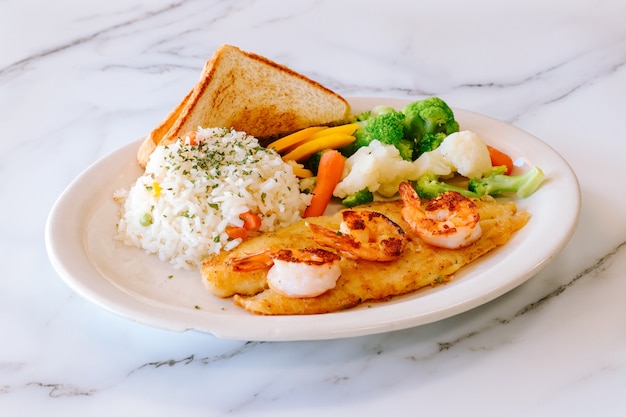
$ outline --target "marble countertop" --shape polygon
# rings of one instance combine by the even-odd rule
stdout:
[[[622,122],[626,105],[626,2],[616,0],[431,2],[297,1],[156,1],[58,2],[6,0],[0,3],[0,175],[0,257],[3,267],[0,289],[0,410],[2,416],[218,415],[285,416],[418,414],[499,416],[622,415],[626,410],[626,229],[623,161],[626,151]],[[367,96],[417,99],[437,94],[454,106],[489,115],[536,135],[562,155],[576,172],[583,196],[579,224],[569,243],[541,272],[508,293],[466,313],[415,328],[345,339],[291,342],[226,341],[200,332],[173,332],[139,324],[99,308],[71,290],[53,269],[46,252],[44,230],[50,208],[69,183],[92,163],[152,130],[195,82],[205,60],[223,43],[230,43],[288,65],[345,96]]]

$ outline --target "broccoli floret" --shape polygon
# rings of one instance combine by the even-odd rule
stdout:
[[[545,175],[539,167],[533,166],[525,173],[520,175],[512,176],[503,174],[506,170],[506,166],[498,166],[493,168],[489,173],[481,178],[470,178],[468,185],[468,189],[474,192],[478,195],[497,195],[505,193],[516,193],[519,198],[526,198],[536,191],[545,178]]]
[[[365,130],[369,137],[370,141],[376,139],[385,144],[396,145],[404,136],[403,122],[405,117],[403,113],[396,111],[389,111],[372,118],[368,119]]]
[[[470,190],[461,187],[446,183],[440,180],[439,176],[433,173],[426,173],[418,178],[414,185],[414,187],[420,198],[429,199],[436,198],[438,195],[447,191],[455,191],[467,197],[477,197],[478,195]]]
[[[403,138],[404,132],[403,128],[404,114],[394,110],[373,116],[366,120],[360,123],[355,134],[356,142],[358,147],[367,146],[371,141],[376,140],[386,144],[394,144]]]
[[[353,193],[345,197],[342,201],[343,206],[351,207],[372,202],[374,198],[373,194],[367,187],[359,191]]]
[[[396,146],[401,151],[407,151],[400,148],[407,146],[398,143],[404,138],[404,114],[390,107],[382,106],[378,106],[371,111],[368,118],[363,112],[360,121],[358,116],[357,121],[358,126],[354,134],[356,140],[349,145],[341,149],[342,154],[346,156],[350,156],[358,149],[369,145],[373,140],[377,140],[382,143]]]
[[[404,138],[413,138],[418,144],[427,133],[444,133],[447,135],[459,131],[459,125],[454,116],[452,109],[441,99],[437,97],[431,97],[426,99],[410,103],[403,108],[402,112],[405,116],[405,125]]]
[[[432,151],[439,147],[439,146],[447,136],[447,134],[442,132],[436,133],[427,133],[422,137],[417,146],[415,154],[415,159],[424,153]]]
[[[364,111],[356,115],[354,120],[357,122],[362,121],[364,121],[370,118],[372,113],[371,109],[366,111]]]
[[[400,155],[404,160],[409,161],[413,161],[415,152],[415,142],[411,140],[404,139],[400,139],[397,143],[394,144],[399,151]]]
[[[436,97],[432,97],[410,103],[400,111],[388,106],[377,106],[371,110],[358,113],[354,120],[359,125],[354,134],[355,141],[340,150],[347,158],[360,148],[369,145],[373,140],[377,140],[384,144],[395,146],[400,152],[402,158],[409,161],[414,160],[423,153],[435,149],[448,134],[460,131],[451,108],[442,100]]]

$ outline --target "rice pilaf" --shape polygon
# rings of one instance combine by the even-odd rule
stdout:
[[[241,238],[231,239],[225,231],[227,226],[243,226],[240,214],[251,211],[262,218],[260,232],[272,231],[300,220],[304,210],[310,202],[311,196],[300,191],[298,178],[294,175],[292,167],[281,159],[280,155],[259,145],[257,139],[242,132],[221,128],[200,129],[196,133],[196,139],[183,138],[168,146],[158,146],[152,155],[144,173],[129,190],[119,190],[114,197],[122,203],[117,238],[128,245],[139,247],[178,268],[188,269],[199,266],[203,257],[211,253],[232,249],[241,243]]]

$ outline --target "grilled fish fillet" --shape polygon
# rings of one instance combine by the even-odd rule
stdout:
[[[489,196],[476,201],[481,217],[482,236],[475,243],[460,249],[443,249],[427,245],[416,235],[402,218],[400,213],[402,201],[377,203],[359,208],[381,212],[400,225],[408,236],[408,245],[399,259],[388,262],[380,262],[343,258],[341,262],[342,274],[334,288],[319,296],[311,298],[291,298],[280,295],[267,286],[265,269],[246,272],[235,272],[228,264],[229,259],[255,253],[266,248],[288,248],[319,247],[312,239],[312,234],[304,220],[283,229],[249,239],[233,250],[206,257],[201,268],[203,282],[212,293],[220,297],[232,297],[235,304],[253,313],[265,315],[288,315],[328,313],[347,309],[369,301],[381,301],[448,280],[461,268],[508,241],[514,233],[526,224],[530,216],[527,212],[518,211],[514,203],[498,203]],[[305,220],[337,229],[342,217],[337,214]]]

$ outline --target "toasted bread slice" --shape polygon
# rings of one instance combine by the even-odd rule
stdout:
[[[310,126],[338,124],[347,120],[350,113],[349,103],[342,97],[318,83],[286,67],[261,56],[241,50],[231,45],[222,45],[205,65],[200,80],[190,93],[168,117],[147,137],[138,154],[139,165],[145,166],[152,149],[158,145],[171,143],[181,136],[200,127],[225,127],[243,131],[258,138],[263,146],[272,139]]]

